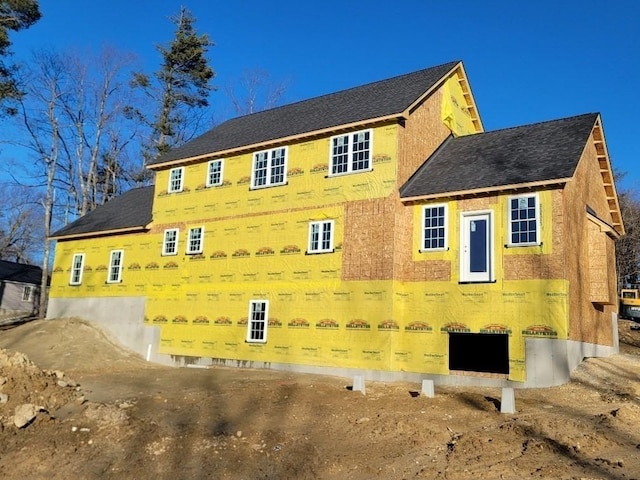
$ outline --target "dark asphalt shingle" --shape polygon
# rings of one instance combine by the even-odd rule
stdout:
[[[192,157],[315,131],[370,119],[378,118],[401,113],[432,87],[460,62],[456,61],[434,67],[299,102],[228,120],[209,131],[150,163],[150,165],[180,159]]]
[[[38,285],[41,283],[42,273],[42,269],[37,266],[16,263],[3,260],[0,260],[0,281],[8,281]]]
[[[597,117],[594,113],[483,133],[448,139],[400,189],[400,198],[406,198],[528,183],[549,181],[572,177]]]
[[[50,236],[53,238],[74,235],[138,227],[142,227],[151,222],[154,190],[154,186],[149,186],[130,190],[115,198],[55,232]]]

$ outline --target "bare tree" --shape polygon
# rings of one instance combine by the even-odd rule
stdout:
[[[43,240],[41,217],[41,212],[31,190],[12,185],[1,185],[0,190],[0,203],[3,207],[0,211],[0,259],[12,261],[19,263],[31,263],[37,256]]]
[[[272,108],[278,105],[289,85],[289,80],[279,81],[275,81],[266,70],[255,68],[253,69],[245,70],[237,79],[233,81],[225,88],[225,92],[231,103],[236,115],[245,115]]]
[[[623,237],[619,238],[616,243],[616,262],[618,279],[618,289],[623,288],[630,284],[640,284],[640,195],[638,191],[629,189],[619,193],[619,202],[626,233]]]
[[[30,152],[34,162],[21,165],[26,172],[22,176],[30,179],[29,185],[40,190],[44,215],[43,230],[46,239],[51,235],[54,222],[61,225],[86,213],[118,192],[126,178],[126,151],[135,134],[135,130],[124,117],[123,107],[131,102],[127,68],[132,61],[131,57],[105,48],[98,56],[43,51],[35,53],[22,79],[22,87],[25,94],[19,101],[19,120],[23,135],[12,142]],[[45,239],[43,251],[43,270],[42,291],[46,292],[50,243]],[[40,314],[44,315],[47,298],[41,295]]]

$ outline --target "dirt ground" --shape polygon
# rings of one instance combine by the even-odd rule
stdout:
[[[570,384],[546,389],[516,390],[516,414],[499,413],[500,389],[437,387],[435,399],[419,395],[420,384],[366,382],[366,395],[349,390],[350,379],[269,371],[214,367],[203,369],[158,367],[113,345],[103,333],[79,319],[35,321],[0,332],[0,479],[321,479],[511,479],[534,478],[557,479],[640,479],[640,331],[631,331],[627,321],[620,321],[621,354],[605,359],[588,359],[577,369]],[[19,429],[16,420],[29,407],[36,417]]]

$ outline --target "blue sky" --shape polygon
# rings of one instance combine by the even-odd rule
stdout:
[[[99,48],[105,44],[138,54],[142,69],[156,71],[161,61],[154,45],[170,42],[174,28],[167,18],[186,5],[197,19],[196,27],[216,43],[209,55],[217,76],[214,83],[223,87],[247,69],[262,68],[276,79],[289,81],[284,101],[288,103],[455,60],[462,60],[486,131],[591,112],[601,112],[609,151],[614,167],[629,172],[620,186],[640,188],[640,124],[635,117],[639,104],[637,90],[640,85],[640,3],[635,0],[553,0],[519,1],[510,0],[470,1],[399,0],[395,2],[327,0],[312,2],[237,0],[228,3],[211,0],[172,1],[132,0],[93,1],[79,0],[41,0],[42,19],[30,29],[12,36],[17,60],[28,57],[30,50],[46,47]],[[219,108],[219,120],[229,115],[222,91],[213,94],[212,103]]]

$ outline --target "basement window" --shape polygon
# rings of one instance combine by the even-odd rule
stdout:
[[[477,372],[499,374],[509,374],[508,334],[489,334],[455,333],[451,332],[449,335],[449,369],[455,371]]]

